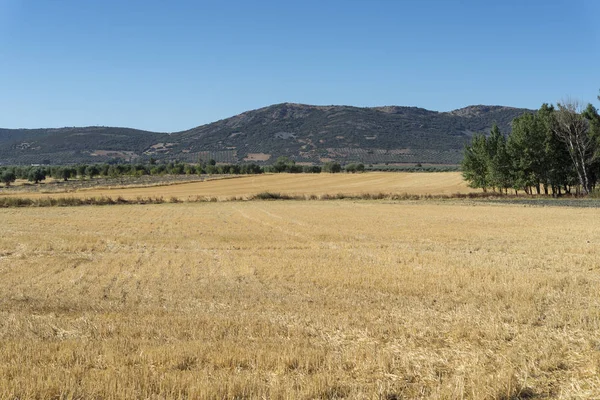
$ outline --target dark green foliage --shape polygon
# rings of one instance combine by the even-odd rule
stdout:
[[[331,161],[324,164],[323,163],[322,170],[323,172],[332,173],[338,173],[342,171],[342,167],[341,166],[338,162]]]
[[[470,144],[466,146],[462,166],[463,175],[472,187],[481,188],[485,191],[489,188],[498,189],[507,192],[509,188],[530,193],[560,195],[564,192],[569,193],[573,187],[585,195],[591,192],[600,176],[600,116],[595,108],[590,105],[580,113],[573,104],[565,106],[558,103],[558,109],[545,103],[535,114],[524,114],[513,121],[513,129],[507,139],[502,135],[497,127],[493,127],[488,138],[482,134],[474,135]]]
[[[273,173],[274,172],[279,172],[277,173],[286,172],[290,172],[290,171],[295,165],[295,161],[291,160],[289,157],[281,156],[280,156],[272,166]]]
[[[240,173],[245,174],[261,174],[263,171],[261,167],[259,165],[255,164],[244,164],[240,166]]]
[[[27,177],[28,180],[35,183],[36,184],[40,182],[41,181],[46,179],[46,174],[44,169],[40,168],[35,168],[31,170],[30,170]]]
[[[505,136],[501,134],[496,124],[494,125],[487,141],[488,163],[488,172],[487,170],[489,184],[493,187],[506,191],[514,186],[514,175],[512,170],[511,159]]]
[[[345,171],[349,173],[364,172],[365,168],[364,164],[360,163],[356,164],[357,163],[352,163],[345,166]]]
[[[190,164],[186,164],[184,168],[184,172],[186,175],[190,175],[195,174],[197,173],[196,166]]]
[[[82,178],[86,176],[86,173],[87,165],[78,165],[76,166],[77,176],[81,178]]]
[[[7,187],[16,180],[16,176],[14,172],[11,170],[4,170],[0,175],[0,179]]]
[[[547,176],[546,176],[548,161],[546,157],[545,144],[547,134],[545,125],[538,115],[527,114],[515,119],[513,123],[513,131],[509,138],[509,151],[514,164],[515,178],[515,189],[522,189],[535,187],[539,195],[542,182],[547,182]]]
[[[319,166],[305,166],[302,168],[304,173],[321,173],[322,168]]]
[[[90,176],[88,177],[93,178],[96,176],[100,174],[100,170],[97,165],[90,165],[86,167],[85,171],[85,175]]]
[[[469,186],[475,188],[481,188],[485,193],[490,185],[488,170],[489,159],[487,141],[485,135],[481,134],[475,134],[472,139],[470,144],[465,147],[463,162],[461,163],[463,177],[469,182]]]
[[[180,174],[184,174],[185,170],[185,165],[181,163],[176,163],[178,164],[170,164],[169,168],[168,169],[170,173],[175,175]]]
[[[66,181],[71,178],[76,176],[77,172],[75,168],[67,167],[60,167],[58,168],[57,169],[57,174],[53,174],[54,177]]]

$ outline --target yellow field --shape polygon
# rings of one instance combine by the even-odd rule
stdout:
[[[242,202],[6,209],[0,210],[0,398],[120,399],[127,398],[419,399],[600,398],[600,267],[598,262],[600,210],[590,209],[471,205],[458,203],[350,201],[306,202],[254,202]],[[231,180],[227,183],[253,189],[251,182],[286,178],[271,176]]]
[[[374,172],[359,174],[281,174],[244,176],[232,179],[220,179],[209,181],[140,188],[109,188],[81,190],[76,192],[44,194],[38,193],[17,192],[8,195],[23,197],[98,197],[102,196],[115,198],[120,197],[127,199],[139,197],[151,197],[162,196],[166,198],[175,197],[184,200],[199,197],[214,197],[218,198],[245,197],[264,192],[274,192],[293,195],[354,194],[368,193],[427,194],[443,194],[466,193],[475,191],[467,186],[459,172],[424,173],[398,173]]]

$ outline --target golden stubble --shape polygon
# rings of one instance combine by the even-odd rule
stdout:
[[[42,187],[39,192],[16,191],[0,194],[0,196],[36,198],[55,197],[76,197],[80,198],[103,197],[131,199],[163,197],[167,200],[174,197],[182,201],[193,200],[200,198],[211,198],[223,200],[233,197],[245,198],[264,192],[269,192],[292,195],[356,195],[368,193],[404,194],[423,195],[449,195],[459,193],[471,193],[477,191],[468,187],[459,172],[421,173],[411,173],[371,172],[356,174],[273,174],[241,176],[230,179],[217,179],[200,182],[183,183],[160,186],[128,188],[119,187],[116,180],[114,187],[92,188],[73,191],[45,193]]]
[[[598,209],[471,205],[467,203],[354,201],[298,202],[237,202],[0,210],[0,398],[308,398],[425,398],[429,399],[594,398],[600,391],[600,283]]]

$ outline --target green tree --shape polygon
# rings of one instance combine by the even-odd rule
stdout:
[[[31,169],[28,175],[27,179],[32,182],[36,184],[40,182],[41,181],[46,179],[46,175],[44,170],[41,168],[33,168],[35,169]]]
[[[16,178],[16,176],[14,172],[10,170],[4,170],[0,177],[1,181],[5,184],[6,187],[10,186],[11,183],[15,182]]]
[[[180,175],[184,174],[185,170],[185,165],[180,163],[175,163],[177,164],[173,164],[169,170],[169,173],[175,175]]]
[[[196,168],[195,166],[190,164],[186,164],[184,168],[184,171],[186,175],[189,175],[196,174]]]
[[[465,146],[463,162],[461,163],[462,175],[472,188],[481,188],[485,193],[491,185],[489,181],[489,174],[488,170],[489,158],[487,142],[485,135],[481,134],[475,134],[472,138],[471,143]]]
[[[279,172],[277,173],[286,172],[294,172],[295,161],[292,160],[288,157],[284,156],[280,156],[273,165],[272,168],[274,172]]]
[[[74,176],[76,175],[76,171],[74,168],[64,167],[60,169],[59,173],[59,177],[65,181],[69,181],[67,180]]]
[[[86,174],[86,170],[87,166],[84,164],[82,165],[77,165],[76,167],[77,175],[80,179],[84,179],[84,178]]]
[[[306,173],[321,173],[321,167],[319,166],[315,166],[307,165],[303,167],[303,172]]]
[[[345,167],[345,171],[349,173],[365,172],[364,171],[364,164],[360,163],[361,164],[354,163],[350,163]]]
[[[100,174],[100,170],[97,165],[90,165],[85,168],[85,174],[91,178],[93,178],[98,175]]]
[[[342,167],[339,163],[334,161],[330,161],[323,164],[322,169],[323,172],[332,173],[338,173],[342,171]]]
[[[500,131],[497,125],[494,124],[490,134],[486,141],[487,155],[487,165],[488,167],[486,180],[488,181],[490,185],[506,192],[513,187],[513,177],[511,159],[508,151],[506,138]]]
[[[522,189],[531,194],[531,188],[534,187],[539,195],[541,192],[541,185],[547,183],[547,174],[548,162],[546,158],[545,146],[546,136],[546,128],[542,120],[535,114],[528,113],[516,118],[513,122],[513,130],[508,140],[509,153],[513,163],[515,189]]]

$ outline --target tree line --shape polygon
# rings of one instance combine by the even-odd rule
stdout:
[[[571,193],[587,195],[594,190],[600,177],[600,116],[597,109],[589,103],[585,108],[575,101],[566,101],[555,106],[544,103],[535,113],[528,113],[514,119],[512,125],[512,132],[507,136],[503,135],[495,124],[489,135],[475,134],[470,142],[465,148],[464,156],[461,166],[463,175],[471,187],[507,193],[513,189],[516,195],[520,190],[528,194],[551,194],[555,196]]]
[[[71,179],[92,179],[97,177],[112,178],[127,176],[139,177],[145,175],[196,175],[231,174],[235,175],[244,174],[281,173],[319,173],[323,172],[336,173],[344,171],[350,173],[363,172],[365,168],[363,164],[349,164],[344,167],[336,162],[327,162],[321,166],[315,165],[298,165],[292,160],[287,157],[279,157],[274,164],[263,166],[256,164],[217,164],[213,159],[205,163],[195,164],[177,162],[140,164],[83,164],[68,166],[10,166],[0,167],[0,181],[7,186],[19,179],[24,179],[37,184],[49,177],[59,180],[67,181]]]

